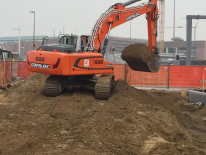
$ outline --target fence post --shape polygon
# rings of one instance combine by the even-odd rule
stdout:
[[[126,63],[125,64],[125,77],[124,78],[126,82],[127,80],[127,74]]]
[[[168,63],[168,69],[166,70],[168,70],[167,83],[167,89],[169,89],[169,82],[170,70],[170,63]]]
[[[10,61],[10,70],[11,80],[12,82],[12,61]]]
[[[205,83],[204,78],[204,73],[203,76],[203,94],[204,92],[204,81]]]

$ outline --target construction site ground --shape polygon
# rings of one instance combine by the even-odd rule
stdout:
[[[36,74],[35,75],[20,83],[6,90],[0,92],[0,155],[144,155],[149,154],[163,155],[167,154],[172,155],[202,155],[206,154],[206,107],[193,105],[180,96],[180,92],[171,92],[155,90],[139,90],[130,86],[124,81],[118,80],[115,84],[115,88],[112,93],[112,97],[108,100],[95,100],[93,91],[85,88],[74,89],[64,91],[63,94],[57,97],[45,97],[43,93],[45,80],[49,75]]]

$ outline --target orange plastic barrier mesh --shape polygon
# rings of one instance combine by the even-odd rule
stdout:
[[[24,79],[26,79],[34,74],[33,72],[28,71],[26,66],[26,62],[18,62],[18,67],[17,76],[20,77],[24,77]]]
[[[11,82],[12,81],[11,76],[11,62],[7,61],[1,61],[0,68],[1,69],[2,69],[0,72],[0,87],[5,87],[7,84],[7,82]]]
[[[5,79],[4,76],[5,78],[4,74],[5,75],[3,67],[3,63],[0,63],[0,87],[1,89],[4,85],[5,87]]]
[[[117,64],[119,65],[114,65],[115,70],[114,75],[115,73],[115,80],[121,79],[122,80],[126,80],[129,84],[133,86],[150,87],[167,87],[168,81],[168,66],[161,66],[159,72],[157,73],[151,73],[139,72],[131,70],[128,66],[129,65],[121,64]],[[192,87],[190,88],[202,87],[202,82],[201,84],[200,80],[203,80],[203,73],[205,76],[205,81],[206,79],[206,67],[202,66],[170,66],[169,69],[169,86],[172,87]],[[12,73],[13,73],[17,72],[17,76],[23,77],[26,79],[34,74],[33,72],[27,71],[26,64],[26,62],[20,62],[14,63],[12,62]],[[11,73],[11,71],[7,72],[7,79],[12,76],[8,75]]]
[[[133,86],[140,86],[157,87],[165,87],[167,86],[168,72],[168,67],[166,66],[161,66],[159,72],[157,73],[150,73],[135,71],[131,70],[128,66],[127,78],[127,82]]]
[[[117,64],[119,65],[114,65],[115,69],[113,70],[115,70],[114,74],[115,76],[115,80],[122,79],[120,80],[125,80],[126,75],[125,70],[125,68],[128,66],[124,64]]]
[[[191,87],[195,88],[198,87],[202,87],[202,82],[201,84],[200,80],[203,80],[203,73],[206,77],[206,67],[200,66],[170,66],[170,75],[169,79],[170,83],[170,87]]]

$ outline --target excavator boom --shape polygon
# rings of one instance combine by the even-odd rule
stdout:
[[[109,8],[106,12],[102,14],[95,24],[94,28],[92,30],[92,34],[87,45],[87,48],[96,52],[98,52],[101,44],[106,35],[110,32],[109,31],[118,26],[144,14],[147,14],[148,32],[148,41],[149,47],[152,51],[156,51],[155,50],[154,46],[156,45],[156,37],[157,12],[158,12],[157,5],[157,0],[149,0],[149,2],[138,5],[138,6],[126,8],[126,6],[128,6],[140,0],[134,0],[121,4],[123,3],[118,3]]]
[[[96,52],[104,54],[106,50],[106,46],[108,42],[109,32],[114,28],[118,26],[142,15],[144,14],[148,15],[146,17],[148,28],[148,44],[149,50],[142,50],[137,44],[136,49],[131,52],[132,51],[124,50],[123,53],[122,58],[125,60],[132,69],[138,71],[153,72],[157,72],[159,69],[159,63],[158,50],[156,46],[157,28],[157,21],[158,15],[157,0],[149,0],[149,2],[148,3],[144,3],[134,7],[126,7],[138,1],[140,0],[132,0],[125,3],[118,3],[110,7],[106,12],[102,14],[95,24],[94,28],[92,30],[92,34],[87,45],[87,50]],[[104,39],[105,38],[106,38],[103,46],[104,46],[102,51],[100,48]],[[138,57],[135,56],[137,56],[136,52],[139,52]],[[146,55],[146,59],[144,59],[145,57]]]

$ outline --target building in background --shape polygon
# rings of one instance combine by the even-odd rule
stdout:
[[[172,41],[165,41],[164,44],[164,52],[160,54],[162,65],[165,65],[169,63],[171,64],[178,65],[186,65],[186,41],[179,37],[175,37],[175,43]],[[124,38],[110,37],[107,49],[108,56],[105,57],[110,61],[113,62],[115,61],[118,64],[124,63],[122,59],[121,58],[121,53],[124,48],[130,44],[130,39],[128,38]],[[192,53],[191,55],[192,65],[206,65],[206,41],[193,41],[192,44]],[[147,40],[141,39],[132,39],[131,42],[131,44],[136,43],[143,43],[147,45]],[[110,55],[111,47],[114,47],[115,49],[115,60],[114,60],[113,55],[114,54]],[[175,51],[174,56],[174,62],[173,59],[173,52]]]
[[[108,43],[105,57],[106,61],[114,62],[115,63],[120,64],[125,63],[121,58],[121,53],[123,49],[131,44],[138,43],[143,43],[147,45],[147,40],[145,39],[140,39],[117,37],[113,37],[111,36]],[[179,37],[177,37],[173,39],[175,39],[175,43],[172,42],[174,41],[168,41],[164,42],[164,52],[160,53],[161,59],[163,64],[170,62],[173,60],[173,53],[175,50],[175,61],[177,57],[178,57],[180,61],[180,64],[185,65],[184,62],[186,59],[186,41]],[[206,64],[206,41],[193,41],[192,44],[192,61],[197,63],[191,63],[195,65],[202,64]],[[15,61],[19,61],[19,55],[18,48],[19,46],[18,41],[18,37],[0,37],[0,45],[2,46],[13,53]],[[33,36],[22,36],[21,39],[20,58],[21,62],[26,60],[27,53],[28,51],[33,50]],[[38,48],[42,43],[43,38],[46,37],[50,39],[45,42],[45,44],[57,44],[58,42],[58,38],[50,37],[42,35],[40,36],[35,36],[35,43]]]
[[[0,45],[2,46],[6,49],[12,52],[15,61],[19,61],[19,37],[17,36],[15,37],[0,37]],[[33,36],[21,36],[20,41],[20,61],[24,61],[26,60],[27,52],[31,50],[33,50]],[[43,36],[35,36],[35,43],[37,47],[41,45],[43,37],[49,37],[45,35],[41,35]],[[59,39],[51,39],[50,38],[49,43],[57,43],[57,40]]]

